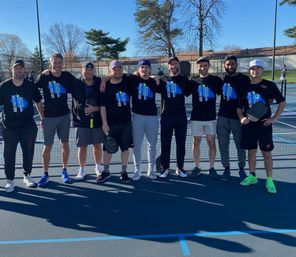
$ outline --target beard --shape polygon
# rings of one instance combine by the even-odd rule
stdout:
[[[179,74],[180,69],[178,68],[172,68],[170,71],[172,75],[176,75]]]
[[[234,68],[232,68],[228,69],[230,68],[225,68],[226,73],[230,75],[232,75],[236,73],[236,69]]]

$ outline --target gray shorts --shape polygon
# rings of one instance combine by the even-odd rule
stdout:
[[[70,125],[70,118],[69,114],[66,115],[58,117],[46,117],[44,120],[43,135],[44,133],[44,145],[50,146],[53,145],[54,141],[55,134],[56,132],[61,143],[68,143],[69,139]]]
[[[76,131],[76,143],[77,147],[81,147],[94,144],[98,144],[103,143],[105,135],[101,127],[99,128],[87,128],[77,127],[75,133]]]
[[[195,136],[200,137],[203,135],[215,135],[216,133],[216,124],[217,124],[216,120],[206,121],[197,121],[193,120],[191,121],[192,129],[192,136]]]

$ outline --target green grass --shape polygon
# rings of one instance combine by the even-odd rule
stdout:
[[[287,73],[286,77],[287,83],[296,83],[296,70],[288,70]],[[272,71],[264,71],[263,78],[264,76],[264,80],[265,79],[271,80],[272,78]],[[280,80],[280,76],[281,72],[280,70],[275,70],[274,79],[275,81],[279,81]]]

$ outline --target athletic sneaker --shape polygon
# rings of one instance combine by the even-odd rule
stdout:
[[[266,184],[266,188],[268,192],[273,194],[277,193],[277,191],[274,183],[272,179],[268,178],[267,177]]]
[[[151,180],[153,180],[157,179],[157,176],[153,170],[152,172],[148,172],[147,175]]]
[[[83,169],[79,169],[79,171],[76,177],[75,178],[75,179],[80,181],[85,179],[85,178],[87,174],[87,172]]]
[[[241,179],[245,179],[247,176],[244,168],[239,168],[239,176]]]
[[[135,171],[133,177],[132,176],[133,181],[139,181],[141,177],[141,172],[139,171]]]
[[[71,183],[71,179],[68,175],[67,171],[63,169],[62,171],[62,175],[61,176],[64,183],[69,183],[67,184]]]
[[[96,164],[95,168],[95,172],[97,176],[100,176],[101,174],[104,169],[104,165],[99,165],[97,166]]]
[[[258,183],[258,181],[257,177],[250,174],[250,175],[245,178],[245,179],[240,182],[240,185],[245,186],[249,186],[249,185]]]
[[[162,178],[167,178],[169,174],[169,170],[167,169],[165,170],[160,172],[160,173],[159,177]]]
[[[224,181],[229,181],[231,176],[231,173],[229,167],[226,167],[224,170],[223,175],[222,173],[221,180]]]
[[[177,175],[182,178],[186,178],[187,176],[186,172],[182,169],[177,169],[176,172]]]
[[[23,181],[27,187],[31,188],[35,186],[36,184],[32,179],[30,176],[31,175],[28,175],[23,177]]]
[[[41,178],[39,182],[38,183],[38,187],[45,187],[46,185],[49,181],[49,176],[45,174],[41,177]]]
[[[209,169],[209,176],[214,179],[220,179],[220,177],[217,173],[214,167],[213,167]]]
[[[201,169],[197,167],[196,167],[191,171],[190,176],[191,177],[197,177],[201,175]]]
[[[104,182],[111,177],[111,175],[109,171],[104,171],[100,174],[102,175],[100,175],[96,178],[96,182],[98,183],[102,183]]]
[[[156,159],[155,163],[156,171],[160,172],[161,171],[163,170],[161,163],[161,156],[158,156]]]
[[[7,184],[5,186],[5,191],[9,193],[14,191],[14,187],[15,187],[13,180],[7,180]]]
[[[121,172],[120,178],[123,183],[129,183],[131,180],[129,177],[127,172],[125,171],[126,172]]]

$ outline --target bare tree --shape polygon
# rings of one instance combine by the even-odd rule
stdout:
[[[224,12],[226,8],[225,4],[223,0],[185,0],[182,2],[183,6],[183,12],[185,20],[184,27],[186,29],[187,35],[195,40],[198,39],[199,56],[202,56],[203,52],[204,44],[209,45],[212,49],[215,43],[216,38],[219,33],[221,29],[220,21]]]
[[[78,56],[81,48],[85,42],[85,36],[84,31],[75,25],[71,24],[56,23],[52,25],[51,24],[48,34],[43,34],[43,42],[47,47],[47,52],[51,54],[52,52],[56,52],[60,53],[65,56],[72,56],[70,57]]]
[[[179,1],[177,0],[166,0],[162,1],[154,0],[137,0],[136,3],[137,8],[135,14],[135,18],[138,24],[139,40],[138,46],[147,53],[165,53],[168,57],[175,56],[175,49],[174,45],[176,40],[182,33],[181,29],[176,27],[177,20],[175,17],[176,8],[178,7]]]
[[[21,40],[19,37],[13,34],[0,34],[0,55],[1,67],[4,71],[8,71],[10,67],[12,60],[16,58],[20,58],[25,60],[30,57],[30,52],[27,47]]]
[[[234,44],[227,44],[229,45],[225,45],[223,49],[223,50],[228,51],[235,50],[239,50],[243,49],[239,46]]]

